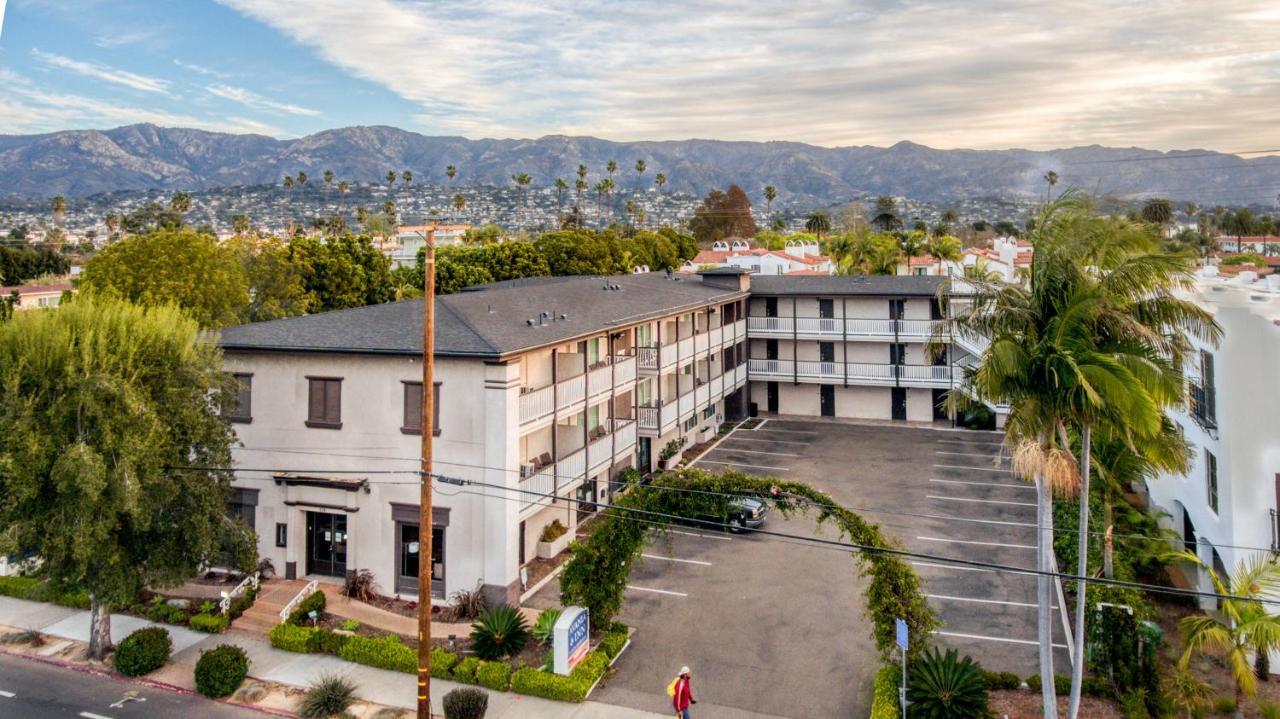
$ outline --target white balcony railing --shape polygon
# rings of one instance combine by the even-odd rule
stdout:
[[[595,397],[612,389],[613,383],[613,368],[610,364],[606,363],[590,371],[587,376],[587,395],[591,397]]]
[[[586,375],[579,375],[558,383],[556,390],[556,399],[557,409],[564,409],[584,399],[585,394],[586,380]]]
[[[599,467],[611,464],[613,459],[613,443],[614,439],[610,434],[606,433],[593,440],[587,447],[586,466],[593,475]]]
[[[620,356],[615,358],[614,363],[614,380],[615,386],[622,385],[628,385],[635,381],[637,374],[637,359],[632,356]]]
[[[866,383],[878,385],[891,385],[941,387],[951,387],[952,369],[947,365],[898,365],[886,363],[854,363],[765,359],[751,359],[748,363],[749,371],[754,378],[767,379],[801,381]]]
[[[851,339],[882,338],[894,338],[917,341],[927,340],[931,337],[939,320],[897,320],[886,318],[831,318],[809,317],[749,317],[748,327],[751,334],[761,336],[845,337]]]
[[[522,511],[538,503],[547,501],[546,497],[538,495],[549,495],[553,493],[556,485],[554,465],[550,465],[528,478],[522,479],[519,485]]]
[[[551,385],[523,392],[520,396],[520,418],[522,424],[535,421],[551,415],[553,411],[553,399],[554,391]]]
[[[637,426],[636,421],[630,420],[616,420],[616,427],[614,440],[615,444],[615,457],[622,457],[630,454],[636,444]]]

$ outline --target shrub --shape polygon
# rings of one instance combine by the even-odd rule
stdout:
[[[300,627],[287,622],[282,622],[274,627],[269,634],[270,643],[273,647],[287,651],[299,653],[309,653],[314,652],[310,638],[317,630],[310,627]]]
[[[173,624],[184,624],[187,620],[187,613],[181,608],[162,603],[158,603],[147,609],[146,614],[147,618],[154,622]]]
[[[1022,681],[1017,675],[1009,672],[984,672],[984,678],[988,691],[1007,690],[1015,690],[1020,688]]]
[[[1055,677],[1055,690],[1056,694],[1061,695],[1067,694],[1070,689],[1070,677],[1065,675],[1057,674]],[[1041,691],[1042,685],[1039,673],[1028,676],[1025,680],[1030,690],[1037,693]]]
[[[322,591],[316,591],[306,597],[290,615],[288,619],[289,623],[299,625],[303,622],[309,619],[310,612],[314,610],[318,614],[323,612],[326,606],[326,598]]]
[[[258,588],[250,588],[248,591],[232,600],[231,604],[227,613],[229,620],[233,621],[241,616],[254,602],[258,593]]]
[[[873,699],[869,719],[899,719],[900,715],[899,694],[899,688],[901,679],[899,669],[891,665],[885,665],[877,672],[873,685]]]
[[[505,692],[510,688],[510,680],[511,670],[508,664],[501,661],[495,662],[482,662],[476,671],[475,675],[476,683],[489,689]]]
[[[146,627],[131,633],[118,645],[113,658],[115,669],[123,675],[133,677],[144,675],[164,665],[168,659],[172,648],[172,642],[168,631],[160,627]]]
[[[217,609],[214,603],[210,601],[203,601],[200,606],[198,613],[211,615],[216,613]]]
[[[1259,708],[1262,719],[1280,719],[1280,705],[1267,701],[1263,701],[1259,703]]]
[[[608,670],[608,660],[601,652],[592,651],[572,670],[571,674],[567,677],[529,667],[524,667],[514,672],[511,678],[511,689],[517,693],[568,702],[583,702],[593,685]]]
[[[1110,698],[1114,697],[1114,693],[1111,683],[1104,678],[1087,676],[1082,679],[1081,691],[1083,695],[1101,698]]]
[[[337,655],[342,659],[374,667],[408,673],[417,673],[417,651],[401,643],[397,635],[388,635],[380,638],[372,639],[358,636],[342,637],[346,641],[340,648]]]
[[[44,646],[45,642],[44,636],[37,631],[31,629],[0,635],[0,644],[26,644],[36,647]]]
[[[540,535],[539,541],[545,543],[551,543],[568,533],[567,527],[558,519],[556,519],[544,526]]]
[[[611,631],[605,635],[600,644],[600,648],[611,661],[618,656],[627,642],[629,637],[628,632],[617,632]]]
[[[310,635],[307,640],[308,651],[312,653],[322,653],[338,655],[351,638],[347,635],[339,634],[326,628],[317,628]]]
[[[354,632],[358,630],[361,624],[357,620],[351,619],[345,619],[342,624],[342,630],[349,632]]]
[[[23,599],[31,599],[38,588],[40,584],[39,580],[31,577],[13,576],[0,577],[0,595]]]
[[[197,690],[206,697],[217,698],[228,696],[237,690],[247,675],[249,661],[244,650],[236,646],[223,644],[210,651],[202,652],[195,668],[194,676]]]
[[[532,637],[538,642],[543,645],[549,644],[553,639],[553,629],[561,614],[561,610],[545,610],[540,614],[531,631]]]
[[[457,655],[438,647],[432,649],[431,656],[431,674],[432,678],[445,679],[450,679],[452,675],[451,671],[458,661]]]
[[[1215,713],[1223,715],[1229,715],[1234,714],[1236,708],[1236,704],[1233,698],[1229,697],[1219,697],[1214,703],[1214,707]]]
[[[12,576],[10,577],[0,577],[0,596],[8,596],[21,599],[57,604],[63,606],[85,609],[89,606],[88,594],[84,592],[55,586],[51,583],[42,581],[34,577]]]
[[[471,634],[472,648],[481,659],[494,660],[519,654],[527,642],[529,635],[528,627],[522,615],[511,605],[502,604],[485,611],[474,624]]]
[[[457,681],[468,684],[472,684],[476,683],[476,672],[481,661],[475,657],[468,657],[461,660],[453,669],[452,674],[452,678]]]
[[[298,715],[303,719],[327,719],[345,714],[355,700],[356,687],[351,681],[343,677],[326,674],[310,684],[298,707]]]
[[[459,620],[472,620],[477,618],[485,611],[487,604],[479,585],[474,590],[457,590],[451,596],[452,603],[451,608],[454,617]]]
[[[967,656],[960,660],[955,650],[950,649],[944,654],[934,647],[911,664],[907,683],[907,698],[911,702],[912,714],[937,719],[979,719],[987,714],[988,695],[983,672],[980,665]]]
[[[203,613],[199,613],[190,617],[188,624],[191,629],[207,633],[222,633],[229,627],[229,620],[227,616],[221,615],[211,615]]]
[[[349,598],[367,602],[377,596],[378,586],[371,571],[366,569],[361,569],[347,577],[342,590],[342,594]]]
[[[472,688],[459,688],[448,692],[443,699],[443,708],[446,719],[482,719],[487,711],[488,694],[478,689]]]
[[[1147,696],[1145,690],[1141,689],[1135,689],[1123,695],[1120,701],[1120,708],[1123,719],[1150,719],[1150,714],[1147,704]]]

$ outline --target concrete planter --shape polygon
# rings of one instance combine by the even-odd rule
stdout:
[[[658,464],[659,469],[666,470],[675,468],[679,466],[683,455],[683,451],[677,453],[668,459],[659,459]]]
[[[536,556],[541,559],[552,559],[567,548],[568,545],[573,538],[572,532],[569,532],[551,542],[546,542],[538,541],[536,544]]]

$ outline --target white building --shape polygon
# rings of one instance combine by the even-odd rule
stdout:
[[[434,472],[482,484],[437,484],[433,520],[436,597],[480,585],[491,600],[515,601],[521,592],[521,568],[532,559],[541,529],[557,518],[570,529],[610,496],[611,482],[625,467],[654,468],[662,448],[676,438],[690,445],[713,437],[722,420],[755,411],[932,422],[938,397],[954,376],[950,358],[926,360],[923,345],[937,324],[940,277],[759,276],[727,267],[694,275],[647,273],[606,277],[533,278],[487,285],[437,299]],[[418,524],[422,303],[414,300],[240,326],[222,333],[226,365],[244,387],[233,419],[238,435],[235,512],[254,523],[261,553],[285,576],[336,576],[368,568],[385,593],[416,594]]]
[[[1010,237],[998,237],[993,239],[991,248],[970,248],[965,250],[957,274],[963,274],[965,267],[979,266],[990,272],[994,272],[1002,282],[1011,283],[1019,281],[1018,270],[1029,268],[1032,260],[1033,246],[1029,242]]]
[[[1192,298],[1212,313],[1224,332],[1217,348],[1195,340],[1199,352],[1188,371],[1190,404],[1186,411],[1173,414],[1192,450],[1191,469],[1184,475],[1163,476],[1145,483],[1152,504],[1169,515],[1167,524],[1210,565],[1233,572],[1239,562],[1263,550],[1280,550],[1277,534],[1277,510],[1280,506],[1280,438],[1274,424],[1280,411],[1280,376],[1277,372],[1280,344],[1280,277],[1269,277],[1261,283],[1248,271],[1232,278],[1218,277],[1213,267],[1201,269]],[[1200,576],[1200,588],[1212,592],[1207,576]]]
[[[463,243],[463,235],[471,227],[467,225],[450,225],[428,224],[426,225],[402,225],[397,228],[396,244],[388,246],[385,251],[392,261],[393,267],[408,266],[416,264],[418,251],[426,245],[426,236],[433,236],[438,247],[455,245]]]
[[[690,272],[711,267],[720,268],[728,267],[749,270],[758,275],[815,274],[828,275],[834,274],[835,268],[829,256],[821,255],[817,242],[788,241],[782,251],[751,247],[750,241],[741,238],[714,242],[711,249],[701,251],[692,259],[686,262],[684,269]]]

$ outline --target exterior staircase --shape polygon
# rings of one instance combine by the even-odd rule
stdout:
[[[301,591],[307,586],[308,581],[273,579],[261,582],[259,593],[253,605],[231,624],[234,628],[265,636],[274,627],[282,621],[279,615],[280,611]]]

